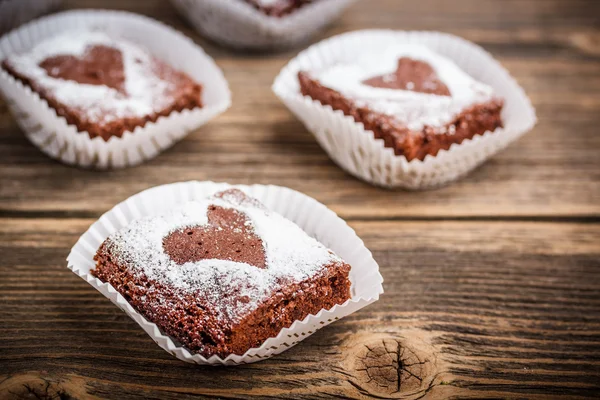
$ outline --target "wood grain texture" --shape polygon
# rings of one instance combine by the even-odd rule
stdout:
[[[600,393],[600,137],[600,2],[593,0],[361,0],[319,37],[362,28],[433,29],[457,34],[481,44],[502,62],[526,90],[538,111],[539,123],[533,131],[460,182],[440,190],[417,193],[377,189],[352,178],[335,166],[303,127],[272,94],[269,87],[278,71],[299,49],[273,54],[236,54],[199,37],[178,16],[166,0],[66,0],[64,8],[95,7],[130,10],[162,20],[188,34],[209,52],[223,69],[233,92],[233,108],[155,159],[137,168],[108,172],[85,171],[63,166],[45,157],[23,137],[4,104],[0,102],[0,399],[41,398],[290,398],[594,398]],[[362,238],[380,265],[386,291],[380,301],[320,331],[289,351],[261,363],[233,368],[209,368],[183,364],[155,345],[136,324],[66,268],[65,257],[77,239],[98,216],[129,195],[158,184],[191,179],[286,185],[314,197],[342,215]]]
[[[359,222],[351,223],[381,264],[386,293],[379,302],[323,330],[282,355],[257,364],[233,368],[205,368],[183,364],[159,348],[132,321],[72,273],[65,274],[64,253],[93,219],[20,219],[4,220],[0,230],[4,253],[10,252],[10,259],[0,260],[0,277],[2,341],[0,359],[8,378],[0,388],[15,390],[42,379],[51,382],[54,389],[71,393],[75,390],[100,397],[134,396],[140,389],[160,398],[201,395],[223,397],[254,395],[262,397],[315,397],[319,395],[358,397],[366,393],[379,396],[395,395],[398,382],[378,373],[379,385],[360,374],[362,359],[398,344],[428,369],[418,376],[426,382],[415,387],[406,379],[410,392],[432,391],[440,396],[497,396],[536,395],[542,399],[551,394],[592,395],[600,378],[600,300],[596,294],[600,280],[600,254],[593,240],[600,235],[600,226],[581,223],[430,222]],[[395,372],[391,358],[383,357],[384,366]]]

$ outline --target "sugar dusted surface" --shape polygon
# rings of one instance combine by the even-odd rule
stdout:
[[[135,274],[141,274],[152,280],[188,293],[202,295],[212,308],[219,311],[217,317],[223,321],[237,322],[284,286],[306,280],[319,272],[327,265],[342,262],[340,258],[293,223],[280,215],[266,209],[258,202],[229,195],[222,198],[213,197],[187,203],[163,215],[153,216],[134,221],[109,237],[108,246],[112,253]],[[182,264],[175,263],[164,251],[163,240],[167,235],[175,231],[208,224],[207,209],[211,205],[232,208],[247,215],[254,231],[262,240],[265,248],[266,268],[262,269],[245,263],[224,260],[210,259]],[[227,296],[234,292],[237,296]]]
[[[40,42],[27,53],[11,56],[8,61],[17,72],[35,81],[38,85],[51,92],[58,101],[85,114],[90,122],[106,123],[126,117],[143,117],[163,109],[173,102],[168,94],[171,84],[159,78],[153,69],[153,58],[147,51],[132,43],[104,32],[83,30],[81,31],[68,31]],[[85,57],[87,48],[99,45],[118,49],[122,53],[125,79],[125,94],[107,86],[86,84],[52,77],[38,64],[49,58],[62,55],[81,58]]]
[[[311,70],[307,71],[311,77],[319,81],[322,85],[334,90],[351,99],[358,105],[393,117],[411,130],[420,130],[427,126],[440,129],[439,133],[448,133],[444,128],[447,124],[451,123],[455,116],[468,107],[492,100],[494,96],[492,88],[476,81],[458,67],[454,62],[422,45],[407,44],[390,46],[382,52],[372,53],[366,52],[359,58],[320,70]],[[425,62],[433,68],[442,82],[448,87],[452,96],[442,96],[405,90],[378,88],[363,84],[363,81],[376,76],[389,74],[391,80],[399,59],[404,57]]]

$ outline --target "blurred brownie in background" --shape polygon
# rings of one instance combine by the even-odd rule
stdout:
[[[383,51],[371,52],[367,49],[361,58],[342,62],[321,70],[300,71],[298,77],[302,94],[353,117],[355,121],[363,124],[366,129],[374,132],[375,137],[383,139],[385,146],[394,149],[396,155],[405,156],[408,161],[415,159],[423,160],[427,155],[435,156],[442,149],[448,150],[451,145],[495,129],[502,126],[501,112],[503,107],[503,100],[496,96],[490,86],[476,81],[462,70],[451,60],[421,45],[407,45],[392,46]]]
[[[136,44],[100,31],[68,31],[43,41],[27,52],[13,55],[2,61],[2,68],[12,76],[31,88],[55,110],[57,115],[63,117],[80,132],[87,132],[91,138],[100,137],[107,141],[113,136],[120,137],[127,132],[175,112],[202,106],[201,96],[202,86],[187,75],[155,57]]]

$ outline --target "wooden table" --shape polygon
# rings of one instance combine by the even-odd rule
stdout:
[[[521,83],[537,108],[539,123],[531,133],[461,181],[441,190],[422,192],[385,191],[365,184],[340,171],[269,89],[274,76],[298,50],[269,55],[233,53],[199,37],[178,16],[168,2],[159,0],[70,0],[64,8],[89,7],[121,8],[158,18],[192,36],[222,67],[234,93],[232,109],[155,159],[137,168],[108,172],[85,171],[64,166],[44,156],[24,138],[2,102],[0,116],[0,398],[148,398],[241,397],[304,398],[329,397],[403,397],[573,398],[600,395],[600,2],[593,0],[404,0],[362,0],[320,37],[360,28],[433,29],[457,34],[479,43],[494,54]],[[386,291],[380,301],[324,329],[287,352],[258,364],[229,368],[210,368],[184,364],[163,351],[128,317],[66,268],[65,257],[77,239],[95,219],[115,204],[138,191],[157,185],[186,179],[284,185],[306,193],[331,207],[359,233],[381,266]]]

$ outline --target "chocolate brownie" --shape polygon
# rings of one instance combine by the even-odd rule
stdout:
[[[363,124],[366,129],[374,132],[375,137],[383,139],[385,146],[394,149],[396,155],[405,156],[407,160],[424,159],[426,155],[435,156],[442,149],[449,149],[451,145],[503,126],[501,114],[504,102],[494,94],[492,88],[471,78],[450,60],[420,45],[395,45],[375,54],[366,54],[362,57],[319,70],[300,71],[298,77],[302,94],[353,117],[355,121]]]
[[[228,189],[206,199],[185,204],[165,215],[153,216],[134,221],[106,239],[95,255],[96,267],[91,273],[102,281],[110,283],[139,313],[192,352],[208,357],[215,355],[244,354],[248,349],[260,346],[267,338],[276,336],[280,330],[307,316],[343,303],[350,298],[349,265],[290,221],[267,209],[259,202],[237,189]]]
[[[291,13],[295,11],[305,5],[313,2],[318,0],[244,0],[248,3],[254,6],[258,10],[263,13],[269,16],[278,17],[282,17]]]
[[[100,137],[107,141],[114,136],[121,137],[125,132],[155,121],[161,116],[167,116],[173,112],[202,106],[201,96],[202,86],[184,73],[176,70],[135,44],[99,31],[69,31],[43,41],[24,54],[13,55],[2,61],[3,69],[39,94],[56,112],[81,132],[87,132],[91,138]]]

